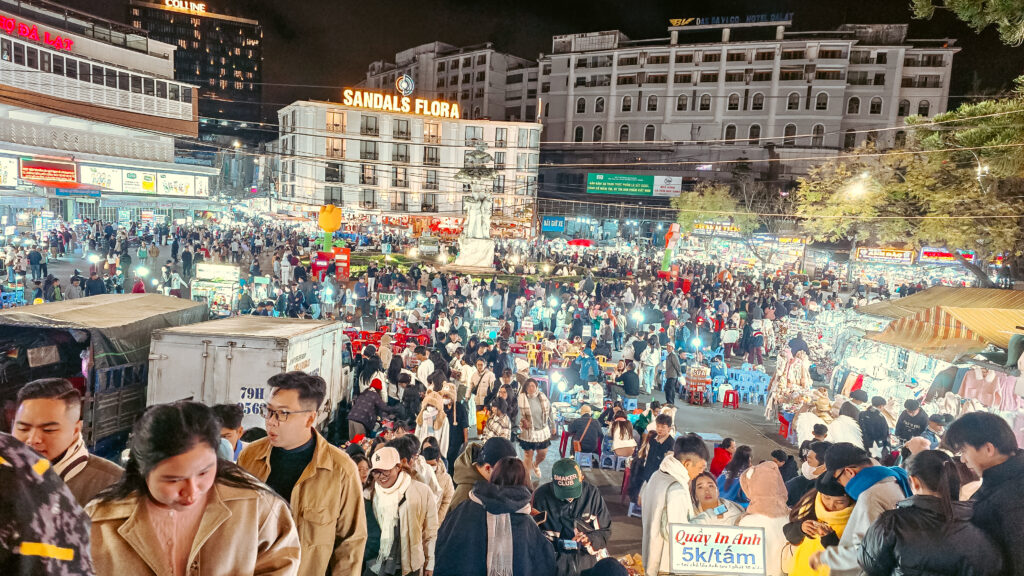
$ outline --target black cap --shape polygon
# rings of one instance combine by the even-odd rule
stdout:
[[[515,447],[508,439],[497,437],[487,439],[474,462],[479,465],[488,465],[493,466],[504,457],[513,457],[517,456]]]
[[[858,447],[851,443],[845,442],[835,444],[825,453],[825,462],[827,470],[826,474],[829,475],[838,470],[848,467],[860,465],[870,461],[870,455],[862,448]]]
[[[862,389],[859,389],[851,392],[850,397],[851,399],[860,401],[861,402],[868,402],[868,395],[866,391]]]
[[[880,396],[874,396],[871,400],[871,405],[874,407],[881,407],[886,406],[887,402],[885,398]]]
[[[845,488],[836,480],[834,478],[832,474],[823,474],[816,479],[815,483],[815,487],[819,493],[827,496],[838,497],[846,495]]]
[[[947,425],[951,416],[946,414],[933,414],[929,416],[929,422],[933,422],[945,426]]]

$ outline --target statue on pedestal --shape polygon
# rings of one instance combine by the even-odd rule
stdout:
[[[489,239],[491,218],[493,203],[491,196],[491,189],[497,172],[493,167],[493,157],[486,152],[486,144],[474,138],[474,149],[466,154],[464,168],[455,174],[454,179],[468,186],[468,192],[464,192],[463,205],[466,214],[461,238]]]

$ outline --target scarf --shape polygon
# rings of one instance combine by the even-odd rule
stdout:
[[[374,487],[373,502],[374,514],[380,528],[380,545],[378,555],[373,564],[373,572],[378,573],[381,567],[391,553],[394,543],[394,532],[399,520],[399,506],[402,499],[411,482],[410,476],[406,472],[402,471],[399,478],[391,488],[384,488],[377,483]]]
[[[675,480],[689,491],[690,480],[689,473],[680,461],[673,456],[670,451],[662,461],[658,469],[672,476]]]
[[[883,479],[891,477],[896,479],[905,496],[909,497],[912,493],[908,474],[904,469],[896,467],[872,466],[861,470],[854,478],[850,480],[846,486],[846,491],[849,496],[855,500],[859,500],[863,493]]]
[[[819,538],[805,537],[796,549],[793,558],[793,567],[789,574],[793,576],[827,576],[829,572],[827,567],[823,566],[817,570],[811,569],[809,563],[809,559],[814,553],[824,550]],[[842,538],[854,506],[849,506],[841,510],[833,512],[827,511],[824,507],[819,493],[813,502],[815,515],[818,521],[827,523],[835,532],[838,537]]]
[[[513,556],[514,544],[512,536],[511,518],[510,514],[492,514],[487,510],[486,514],[487,536],[487,555],[486,560],[487,576],[513,576]],[[531,505],[527,504],[514,513],[521,514],[529,514],[531,510]],[[482,503],[472,490],[469,495],[470,500],[484,507]]]
[[[78,434],[76,439],[64,454],[58,461],[53,463],[54,469],[65,483],[73,478],[84,470],[88,462],[89,454],[81,434]]]

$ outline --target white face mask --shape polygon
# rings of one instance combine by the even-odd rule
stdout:
[[[804,477],[809,480],[812,480],[816,478],[818,474],[815,474],[815,468],[805,461],[801,466],[801,472]]]
[[[437,414],[437,410],[435,407],[432,406],[428,407],[424,410],[424,416],[427,418],[434,418]]]

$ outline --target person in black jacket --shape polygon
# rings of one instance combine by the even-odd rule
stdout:
[[[823,441],[821,442],[814,442],[809,446],[804,463],[801,466],[800,472],[797,476],[786,482],[787,494],[787,506],[793,507],[814,486],[815,480],[825,472],[825,454],[832,445],[831,442]]]
[[[539,487],[533,495],[533,508],[538,511],[537,523],[555,549],[557,573],[561,576],[576,576],[596,563],[598,552],[606,547],[610,536],[611,516],[597,487],[585,481],[582,471],[575,461],[567,458],[557,461],[552,468],[552,481]]]
[[[811,482],[811,488],[795,503],[790,513],[790,522],[783,526],[783,532],[787,540],[794,546],[799,546],[807,537],[819,539],[822,548],[837,546],[841,540],[834,527],[818,517],[817,509],[819,505],[827,512],[839,512],[854,505],[853,500],[845,493],[845,488],[833,478],[822,476]]]
[[[511,570],[500,572],[520,576],[555,576],[555,550],[531,516],[531,493],[529,475],[521,460],[514,457],[505,457],[497,462],[491,473],[490,481],[480,480],[475,483],[469,497],[448,513],[440,527],[436,540],[434,574],[449,576],[477,576],[497,571],[498,566],[488,566],[488,562],[501,564],[506,568],[511,562]],[[496,529],[503,526],[509,531]]]
[[[899,502],[896,509],[883,512],[865,534],[860,551],[859,564],[868,576],[901,576],[908,575],[957,576],[969,574],[973,576],[990,576],[1019,573],[1012,570],[1004,572],[1003,558],[994,541],[979,528],[971,523],[972,510],[969,503],[959,501],[960,481],[956,467],[948,455],[938,450],[926,450],[915,455],[906,464],[914,494],[910,499]]]
[[[917,400],[911,399],[907,399],[904,405],[905,410],[899,415],[894,431],[895,435],[904,443],[916,436],[920,436],[928,426],[928,414],[920,408],[920,404]]]
[[[775,450],[771,452],[771,457],[773,461],[779,468],[784,482],[787,482],[798,475],[799,469],[794,458],[781,450]]]
[[[624,395],[628,397],[635,398],[639,395],[640,391],[639,377],[635,370],[636,364],[631,361],[627,361],[626,366],[626,371],[618,375],[615,379],[616,384],[620,384],[623,390]]]
[[[106,293],[106,286],[103,280],[100,279],[96,271],[90,272],[90,278],[85,283],[85,296],[92,296]]]
[[[886,400],[882,397],[876,396],[871,399],[871,407],[863,411],[859,416],[858,420],[862,433],[865,448],[870,454],[876,445],[887,451],[890,447],[890,442],[889,438],[890,434],[888,423],[885,418],[880,412],[880,408],[886,405]]]
[[[982,485],[973,496],[974,510],[972,522],[992,537],[1003,552],[1005,563],[1005,574],[1024,574],[1024,497],[1024,455],[1020,451],[1012,429],[1001,416],[985,412],[972,412],[961,416],[948,427],[944,441],[952,450],[961,452],[963,462],[982,477]]]
[[[572,440],[580,442],[580,452],[596,454],[601,443],[602,439],[601,425],[597,420],[593,418],[592,409],[589,405],[583,405],[580,409],[580,417],[572,421],[569,426],[568,431],[572,435]]]

